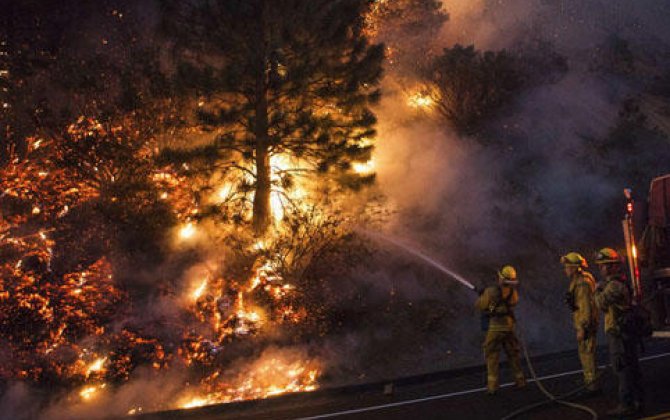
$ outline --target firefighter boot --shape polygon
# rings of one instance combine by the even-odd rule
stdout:
[[[492,377],[490,374],[487,379],[487,394],[491,396],[496,395],[498,391],[499,387],[498,377]]]

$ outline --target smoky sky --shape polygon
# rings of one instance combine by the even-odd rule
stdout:
[[[472,44],[479,49],[512,49],[532,38],[545,40],[567,60],[568,70],[558,81],[534,86],[519,93],[508,107],[490,123],[493,129],[486,135],[500,141],[501,147],[483,147],[476,140],[457,136],[438,121],[411,117],[411,109],[405,106],[403,95],[388,95],[380,111],[380,131],[376,157],[379,162],[380,185],[399,207],[412,208],[429,215],[445,214],[458,225],[470,223],[497,231],[500,220],[486,220],[493,217],[491,211],[495,206],[516,216],[535,204],[545,210],[539,223],[541,228],[555,238],[566,242],[569,236],[589,224],[598,223],[581,204],[588,197],[589,207],[596,209],[617,195],[634,179],[609,178],[597,168],[592,168],[583,161],[587,140],[605,138],[616,126],[624,100],[636,98],[662,121],[664,114],[657,101],[650,105],[654,81],[668,71],[670,31],[666,23],[670,13],[669,5],[661,1],[624,2],[626,1],[513,1],[492,1],[444,2],[444,9],[451,14],[438,39],[425,40],[448,48],[457,43]],[[608,41],[614,35],[627,41],[633,53],[636,67],[632,76],[620,77],[594,68]],[[523,170],[528,173],[519,180],[525,190],[524,200],[516,200],[501,192],[501,184]],[[629,154],[649,156],[650,160],[659,160],[667,151],[641,144]],[[637,193],[641,202],[647,191],[643,189]],[[494,234],[487,237],[494,243],[498,241]],[[660,165],[657,176],[668,166]],[[651,123],[649,128],[658,129],[659,124]]]
[[[590,259],[596,249],[605,246],[624,248],[620,221],[623,213],[623,187],[633,187],[640,205],[638,236],[644,224],[643,210],[650,179],[670,171],[670,145],[667,138],[668,98],[657,88],[670,69],[670,5],[663,1],[612,1],[472,0],[442,2],[450,17],[436,38],[424,39],[438,51],[456,44],[472,45],[481,50],[517,50],[533,42],[542,41],[547,54],[556,52],[564,58],[568,69],[555,79],[523,88],[502,111],[486,122],[488,143],[453,132],[437,119],[418,115],[405,104],[406,96],[389,74],[385,82],[386,94],[379,110],[380,132],[376,152],[380,186],[397,212],[387,228],[468,277],[475,283],[486,283],[498,267],[512,262],[519,269],[522,287],[521,321],[532,319],[521,327],[528,331],[530,346],[542,350],[569,347],[571,331],[569,315],[559,302],[568,284],[558,263],[559,256],[575,249]],[[642,133],[627,130],[622,112],[629,104],[639,110],[635,115],[644,120]],[[464,341],[477,335],[474,313],[454,322]],[[619,69],[613,45],[625,45],[633,64],[625,72]],[[425,289],[427,280],[411,279],[403,287]],[[435,288],[435,296],[452,299],[442,288]],[[464,294],[457,297],[466,308],[469,297]],[[434,282],[450,283],[433,272]],[[620,138],[615,145],[609,140],[618,134]],[[391,283],[400,280],[391,272]],[[542,331],[542,339],[532,333]]]

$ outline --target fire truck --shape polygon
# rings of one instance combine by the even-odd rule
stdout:
[[[670,337],[670,174],[655,178],[651,182],[647,204],[646,225],[636,246],[633,225],[633,217],[634,205],[631,190],[625,190],[626,202],[626,209],[623,223],[624,238],[626,243],[629,272],[631,283],[636,301],[649,311],[655,337]]]

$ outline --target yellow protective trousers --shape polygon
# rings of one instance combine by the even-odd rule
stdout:
[[[499,383],[499,361],[501,349],[504,349],[516,383],[520,384],[524,382],[524,374],[521,365],[519,341],[513,331],[494,331],[488,330],[483,347],[487,368],[487,387],[489,391],[494,392],[498,389]]]
[[[595,354],[596,346],[596,336],[590,336],[578,342],[578,352],[583,371],[584,383],[589,389],[595,386],[596,373],[597,367]]]

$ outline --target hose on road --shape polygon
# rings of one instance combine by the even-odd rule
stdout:
[[[549,404],[556,403],[574,409],[586,412],[591,416],[593,420],[598,420],[598,414],[588,406],[567,401],[566,399],[582,391],[586,387],[583,385],[563,395],[557,396],[548,391],[544,385],[540,380],[531,361],[525,342],[517,326],[517,335],[530,373],[539,390],[547,397],[547,400],[525,406],[513,412],[502,418],[502,420],[510,420],[520,415]],[[595,380],[598,381],[603,373],[599,373]]]

